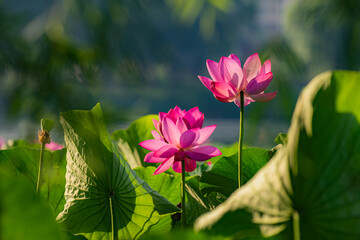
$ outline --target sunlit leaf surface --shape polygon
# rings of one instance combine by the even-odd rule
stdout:
[[[156,130],[153,123],[153,119],[159,120],[157,115],[148,115],[143,117],[142,117],[135,121],[126,129],[117,130],[111,135],[111,139],[115,140],[119,147],[120,151],[122,155],[132,168],[144,166],[154,165],[155,164],[144,163],[144,157],[149,151],[139,146],[139,143],[145,140],[154,138],[153,137],[150,130]]]

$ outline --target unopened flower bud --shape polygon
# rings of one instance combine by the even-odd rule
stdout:
[[[40,143],[42,143],[49,144],[51,141],[50,135],[48,131],[46,130],[42,130],[44,131],[39,131],[38,134],[38,138]]]

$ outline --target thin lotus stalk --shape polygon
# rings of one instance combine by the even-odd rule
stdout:
[[[244,93],[242,90],[240,93],[240,105],[241,103],[240,110],[240,117],[239,136],[239,140],[238,159],[238,183],[239,189],[243,184],[243,167],[242,150],[243,144],[244,126]]]
[[[181,191],[181,207],[182,211],[181,216],[181,222],[182,230],[184,230],[186,226],[186,217],[185,198],[185,161],[181,161],[182,171]]]
[[[41,144],[40,156],[39,163],[38,176],[36,189],[36,193],[38,194],[40,190],[42,183],[42,171],[44,159],[44,155],[45,145],[46,144],[51,142],[50,137],[50,135],[48,131],[42,128],[42,130],[38,132],[38,137],[39,141]]]
[[[299,213],[295,210],[293,213],[293,226],[294,240],[299,240],[301,239],[300,234],[300,220]]]
[[[40,156],[39,163],[38,174],[36,190],[36,194],[38,194],[40,190],[42,183],[42,174],[43,162],[45,146],[45,142],[42,142],[41,145]]]
[[[271,61],[267,60],[262,64],[258,54],[256,53],[248,57],[242,68],[240,60],[235,54],[231,54],[227,57],[222,57],[219,62],[208,59],[206,63],[211,79],[203,76],[198,76],[198,77],[205,87],[209,89],[217,100],[225,103],[234,102],[240,109],[239,149],[238,158],[238,183],[239,187],[243,184],[242,161],[243,126],[244,107],[253,102],[269,102],[276,96],[277,92],[265,93],[264,92],[271,82],[273,78],[273,75],[271,71]]]
[[[113,204],[113,200],[114,194],[111,192],[109,195],[109,203],[111,218],[112,235],[111,239],[114,240],[118,240],[118,236],[117,232],[115,228],[115,222],[114,215]]]

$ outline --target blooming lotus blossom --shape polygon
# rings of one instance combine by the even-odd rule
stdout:
[[[161,163],[154,173],[155,174],[159,174],[171,167],[178,173],[182,172],[181,162],[185,160],[185,171],[190,172],[195,170],[196,166],[196,161],[206,161],[213,157],[221,155],[221,153],[216,147],[203,145],[206,140],[208,139],[215,129],[217,125],[213,125],[202,128],[204,116],[197,107],[193,108],[188,111],[182,110],[178,107],[176,107],[167,113],[159,113],[159,121],[153,120],[155,127],[158,131],[153,130],[152,133],[154,139],[146,140],[138,144],[142,147],[151,151],[151,152],[146,155],[144,161],[151,163]]]
[[[55,142],[52,142],[48,144],[45,144],[45,147],[51,151],[59,150],[63,148],[64,148],[64,146],[60,144]]]
[[[222,57],[218,63],[208,59],[207,62],[207,68],[212,80],[206,77],[198,76],[201,81],[213,94],[216,99],[222,102],[235,102],[236,105],[240,107],[240,91],[244,92],[244,106],[256,101],[263,102],[271,101],[275,97],[277,92],[267,93],[263,93],[273,79],[273,75],[271,71],[271,60],[264,61],[263,66],[257,53],[255,53],[248,58],[245,63],[243,68],[241,68],[241,63],[238,57],[234,54],[229,55],[229,57]]]
[[[3,146],[5,146],[6,141],[2,138],[0,136],[0,148],[1,150]]]
[[[187,111],[186,110],[182,110],[177,106],[173,109],[169,109],[168,113],[162,112],[159,113],[159,121],[153,119],[153,122],[157,131],[162,135],[162,122],[165,116],[166,117],[170,119],[175,123],[176,123],[177,119],[181,118],[188,129],[199,128],[203,126],[204,119],[204,115],[203,113],[199,111],[198,107],[195,107]]]

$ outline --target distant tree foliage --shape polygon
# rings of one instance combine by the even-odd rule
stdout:
[[[109,0],[105,1],[86,0],[74,1],[54,1],[50,7],[46,5],[42,6],[40,1],[34,3],[38,12],[28,9],[18,12],[12,2],[0,3],[0,29],[2,33],[0,37],[1,87],[3,105],[12,116],[23,116],[38,119],[45,115],[56,115],[61,111],[77,108],[88,108],[98,101],[105,101],[105,115],[112,115],[112,120],[130,118],[134,111],[147,112],[157,103],[149,103],[149,98],[159,102],[174,102],[178,98],[170,99],[177,94],[169,93],[168,89],[176,86],[180,89],[187,88],[190,81],[185,79],[194,78],[204,70],[206,58],[230,52],[231,47],[239,40],[235,35],[233,27],[240,26],[241,20],[251,17],[255,4],[241,4],[234,9],[235,2],[231,0],[215,1],[211,0],[191,1],[166,0],[158,1]],[[230,17],[237,16],[236,22]],[[239,12],[248,12],[245,16]]]
[[[0,1],[0,112],[12,117],[24,117],[37,121],[43,117],[56,118],[59,112],[72,109],[89,109],[98,102],[102,102],[106,119],[115,122],[132,119],[146,113],[156,113],[178,105],[183,108],[198,106],[210,118],[238,118],[234,104],[222,104],[213,99],[199,81],[196,75],[206,75],[206,59],[216,59],[234,53],[244,59],[255,52],[259,52],[261,59],[271,59],[274,78],[270,91],[279,90],[278,98],[270,105],[266,106],[260,104],[245,116],[255,122],[260,120],[266,114],[277,120],[290,119],[296,99],[302,87],[316,74],[329,68],[356,70],[360,69],[360,61],[357,56],[360,52],[360,2],[356,0],[299,0],[289,1],[284,10],[282,33],[268,37],[262,32],[258,20],[258,1],[212,0],[164,0],[160,1],[140,0],[114,0],[98,1],[94,0],[32,1],[21,0],[17,1]],[[272,4],[283,4],[281,0],[274,0]]]

